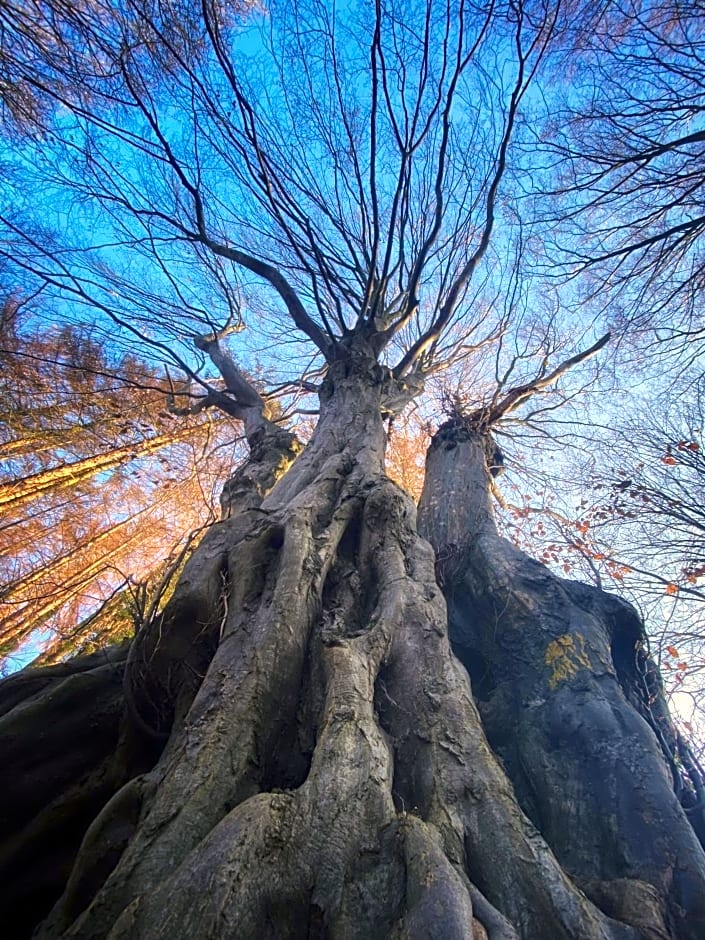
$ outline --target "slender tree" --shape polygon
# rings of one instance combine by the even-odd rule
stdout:
[[[52,132],[62,140],[38,170],[70,196],[58,205],[95,213],[92,242],[85,226],[66,242],[27,221],[19,202],[4,216],[14,269],[146,341],[181,367],[201,389],[189,411],[218,405],[243,423],[250,457],[225,486],[222,514],[190,557],[166,606],[153,609],[132,641],[58,666],[23,672],[0,685],[1,734],[13,775],[3,779],[2,884],[20,931],[42,937],[286,937],[699,938],[705,928],[705,856],[701,844],[702,780],[669,758],[670,724],[654,668],[642,650],[642,624],[628,605],[603,592],[557,578],[497,536],[488,495],[502,463],[491,429],[608,341],[588,342],[559,362],[546,355],[535,376],[500,386],[485,408],[457,410],[431,443],[420,510],[385,473],[386,421],[422,392],[424,378],[453,357],[504,339],[514,321],[488,303],[494,244],[504,258],[517,220],[508,192],[511,147],[533,79],[562,12],[558,3],[346,4],[343,11],[317,3],[272,4],[248,32],[228,22],[215,4],[179,9],[127,0],[114,22],[89,11],[55,19],[61,50],[31,79],[43,94],[71,85]],[[269,325],[283,347],[295,335],[309,351],[290,344],[300,393],[318,394],[318,422],[305,448],[236,359],[242,322]],[[219,384],[198,368],[188,343],[219,372]]]
[[[133,632],[130,608],[131,582],[147,580],[163,556],[190,531],[202,529],[212,511],[213,481],[232,470],[232,441],[239,436],[225,414],[219,423],[202,414],[187,420],[167,412],[170,395],[177,411],[175,389],[132,356],[113,360],[86,331],[74,328],[32,329],[22,305],[8,300],[4,310],[0,340],[2,414],[0,488],[0,650],[10,668],[28,640],[51,656],[54,643],[66,651],[83,649],[85,644]],[[109,596],[111,617],[95,618],[96,609]]]

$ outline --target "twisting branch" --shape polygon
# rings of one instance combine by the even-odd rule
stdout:
[[[237,403],[229,396],[218,390],[201,383],[206,389],[205,394],[195,397],[191,391],[191,374],[188,375],[186,397],[193,399],[189,405],[176,405],[176,392],[168,367],[166,371],[169,388],[167,395],[167,409],[170,414],[181,417],[195,416],[211,408],[218,408],[233,417],[240,419],[240,409]]]
[[[242,251],[221,244],[207,235],[199,217],[200,239],[214,254],[228,259],[262,277],[275,289],[283,301],[295,325],[312,340],[329,362],[334,358],[334,344],[309,316],[294,289],[281,272],[272,265]]]
[[[194,336],[194,344],[198,349],[207,354],[222,376],[227,390],[234,396],[241,409],[254,408],[264,412],[265,404],[264,400],[251,383],[237,367],[231,357],[223,351],[219,344],[218,338],[214,336]]]
[[[260,496],[269,489],[295,458],[301,449],[301,444],[294,433],[270,420],[266,401],[259,393],[252,383],[236,365],[231,356],[220,347],[217,333],[206,336],[194,336],[194,343],[198,349],[207,354],[220,373],[225,383],[226,392],[222,393],[212,392],[212,396],[219,396],[218,403],[222,408],[221,399],[229,403],[230,413],[243,422],[245,433],[250,450],[250,461],[226,484],[221,497],[221,505],[225,516],[229,515],[233,504],[243,487],[249,495],[256,494]]]
[[[565,372],[596,354],[608,343],[612,334],[608,332],[588,349],[573,356],[560,363],[554,370],[547,374],[538,376],[534,379],[511,389],[500,399],[467,415],[466,422],[480,429],[487,430],[493,427],[506,415],[516,410],[524,404],[534,395],[548,388],[560,378]]]

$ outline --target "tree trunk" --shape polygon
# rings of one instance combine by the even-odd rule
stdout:
[[[41,670],[27,670],[0,682],[0,747],[3,769],[0,779],[0,824],[3,836],[0,851],[0,914],[7,937],[24,937],[64,888],[86,829],[110,796],[133,774],[142,769],[139,757],[118,744],[120,722],[124,707],[122,680],[127,651],[123,646]]]
[[[489,498],[491,478],[501,464],[491,437],[452,420],[437,434],[428,456],[426,482],[419,509],[419,528],[435,547],[439,577],[447,599],[451,643],[470,673],[487,734],[508,773],[522,807],[542,833],[567,873],[605,912],[640,929],[648,938],[705,937],[705,856],[673,786],[680,783],[675,736],[644,648],[643,628],[635,611],[623,600],[591,587],[558,577],[498,535]]]
[[[115,468],[137,458],[146,456],[193,435],[193,428],[186,428],[177,432],[159,435],[115,448],[107,452],[93,455],[68,463],[64,463],[35,473],[25,478],[0,483],[0,506],[5,511],[15,512],[24,505],[40,496],[73,486],[98,474]]]
[[[558,813],[582,840],[590,824],[603,833],[589,787],[580,785],[580,748],[594,755],[587,725],[565,744],[570,799],[557,799],[555,814],[538,815],[518,783],[526,814],[485,737],[466,671],[450,649],[445,601],[436,581],[433,550],[417,533],[415,506],[384,474],[383,398],[390,393],[388,373],[365,357],[350,355],[332,364],[321,394],[321,417],[311,442],[284,475],[273,481],[290,462],[292,439],[261,429],[272,445],[258,449],[259,466],[227,488],[227,518],[213,526],[192,556],[163,615],[143,627],[131,646],[121,685],[125,708],[109,777],[113,795],[88,828],[62,895],[37,930],[37,938],[171,938],[444,938],[632,940],[642,937],[696,937],[705,859],[668,786],[667,770],[644,722],[634,713],[620,730],[629,744],[623,763],[656,774],[656,781],[620,774],[618,823],[610,831],[625,842],[606,847],[604,867],[576,864],[587,848],[558,837]],[[641,810],[676,828],[643,847],[645,872],[617,864],[632,851]],[[660,900],[667,898],[667,932],[659,934],[612,900],[610,880],[629,880],[625,895],[661,915]],[[589,636],[576,654],[564,654],[551,672],[541,659],[541,682],[556,675],[556,699],[589,654]],[[6,717],[28,749],[42,747],[18,721],[27,701],[40,700],[51,710],[46,688],[18,702]],[[539,722],[534,735],[551,767],[557,745]],[[92,781],[101,779],[100,756],[92,753],[81,771]],[[600,708],[585,715],[602,734]],[[26,674],[28,688],[41,681],[41,671]],[[670,865],[671,894],[659,876]],[[488,607],[477,593],[477,621]],[[607,888],[588,885],[592,872]],[[35,860],[41,857],[41,845],[30,843]],[[547,783],[541,809],[552,799]],[[633,830],[619,821],[634,817]]]
[[[12,654],[23,640],[27,638],[70,600],[85,590],[97,576],[119,563],[120,554],[144,536],[144,530],[128,531],[135,526],[136,515],[132,515],[107,529],[57,559],[54,564],[48,564],[28,573],[5,587],[0,594],[0,657]],[[115,546],[115,537],[124,530],[129,532]],[[102,551],[100,555],[91,557],[89,552]],[[112,540],[114,544],[103,547]],[[89,553],[88,559],[80,557]],[[39,589],[31,590],[36,585]]]

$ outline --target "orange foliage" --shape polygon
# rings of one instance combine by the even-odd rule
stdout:
[[[158,376],[132,357],[113,362],[97,343],[70,327],[44,334],[24,329],[18,309],[7,303],[0,317],[0,453],[5,457],[0,470],[0,493],[5,501],[0,532],[0,655],[12,657],[40,629],[50,647],[60,647],[67,654],[97,643],[102,629],[104,642],[114,638],[115,629],[131,630],[128,591],[120,605],[121,616],[99,624],[89,616],[121,587],[147,579],[161,567],[164,557],[191,532],[215,517],[219,487],[232,469],[234,428],[229,420],[205,413],[193,418],[176,418],[167,414]],[[76,628],[88,618],[90,626]]]
[[[430,442],[428,427],[416,413],[395,419],[390,428],[386,457],[386,469],[390,478],[411,495],[416,503],[420,497],[424,481],[426,452]]]

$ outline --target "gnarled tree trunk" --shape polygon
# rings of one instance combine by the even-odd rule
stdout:
[[[457,654],[468,669],[488,737],[510,777],[522,807],[543,834],[567,873],[607,913],[640,929],[646,938],[705,936],[705,855],[675,791],[673,774],[677,745],[644,645],[643,628],[635,611],[623,600],[586,585],[558,577],[498,534],[490,502],[490,480],[501,466],[490,434],[458,420],[448,422],[435,437],[427,462],[427,475],[420,505],[420,530],[433,543],[448,607],[450,636]]]
[[[514,557],[491,530],[483,464],[444,464],[446,450],[433,449],[421,520],[439,555],[443,587],[450,601],[452,633],[477,684],[492,745],[500,751],[518,795],[485,736],[465,668],[450,649],[445,601],[436,579],[434,551],[417,533],[415,506],[385,475],[382,411],[395,390],[386,370],[355,349],[333,363],[321,393],[321,418],[311,441],[282,477],[297,448],[267,423],[258,423],[259,447],[250,467],[228,488],[227,517],[213,527],[194,553],[165,612],[136,636],[126,662],[114,654],[110,664],[124,680],[85,697],[88,722],[96,701],[104,702],[105,726],[94,728],[103,748],[88,749],[79,769],[96,799],[112,794],[86,832],[60,896],[37,930],[37,938],[259,938],[346,937],[631,940],[642,937],[695,938],[701,930],[705,858],[670,788],[667,769],[653,734],[622,694],[600,627],[609,600],[579,601],[558,581],[523,556]],[[51,688],[32,672],[23,678],[26,693],[5,715],[8,732],[41,761],[45,744],[21,723],[29,708],[52,714]],[[5,865],[26,865],[25,888],[52,832],[49,821],[33,843],[23,828]],[[66,787],[48,754],[47,802]],[[556,600],[561,590],[583,619],[567,622]],[[50,740],[71,747],[62,730],[48,729]],[[34,926],[27,910],[17,936]],[[77,722],[78,690],[67,706]],[[511,725],[527,739],[511,742]]]

